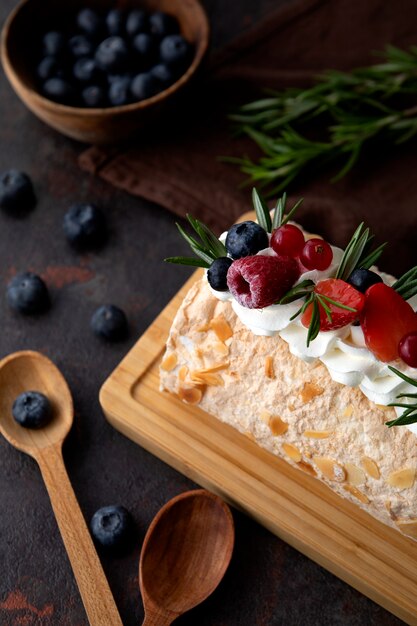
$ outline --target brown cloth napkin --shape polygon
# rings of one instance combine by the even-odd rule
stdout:
[[[234,139],[226,117],[231,108],[256,94],[264,87],[275,88],[292,85],[307,85],[315,75],[328,68],[347,69],[370,63],[375,59],[372,52],[383,49],[388,42],[401,47],[417,44],[417,2],[413,0],[292,0],[212,56],[206,77],[179,115],[171,117],[162,128],[128,146],[107,149],[92,147],[80,155],[80,167],[131,193],[151,200],[182,216],[190,212],[220,232],[250,208],[250,189],[239,187],[244,179],[237,168],[218,161],[220,155],[256,154],[256,150],[247,139]],[[332,242],[344,246],[359,221],[365,220],[375,233],[378,243],[388,239],[390,244],[380,264],[383,268],[398,274],[417,261],[417,155],[416,144],[398,148],[387,148],[386,154],[376,152],[364,154],[353,172],[337,183],[329,183],[332,172],[327,171],[299,182],[289,190],[294,197],[305,196],[305,201],[297,215],[307,229],[321,233]]]

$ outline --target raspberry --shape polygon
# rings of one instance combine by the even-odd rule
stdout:
[[[246,257],[234,261],[229,269],[227,276],[227,283],[230,291],[239,304],[248,308],[264,308],[277,302],[293,285],[299,276],[298,264],[294,259],[284,256],[266,256],[259,255]]]

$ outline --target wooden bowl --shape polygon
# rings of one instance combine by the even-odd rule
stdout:
[[[39,38],[41,30],[52,29],[56,30],[81,8],[90,7],[101,11],[115,7],[115,0],[23,0],[10,15],[3,28],[1,44],[1,58],[5,72],[14,90],[27,107],[38,117],[50,126],[67,136],[86,143],[105,144],[113,143],[128,139],[144,127],[149,128],[149,124],[163,113],[167,114],[179,91],[187,85],[201,63],[208,47],[209,35],[209,24],[205,12],[197,0],[125,0],[116,4],[120,8],[130,8],[139,7],[149,11],[164,11],[175,16],[179,22],[182,34],[194,45],[194,58],[187,70],[173,85],[153,97],[136,103],[115,107],[89,109],[58,104],[42,96],[37,90],[35,68],[31,61],[31,51],[36,49],[36,42]]]

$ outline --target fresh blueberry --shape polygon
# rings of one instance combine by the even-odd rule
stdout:
[[[170,67],[164,64],[160,63],[153,67],[150,71],[151,75],[159,81],[161,89],[165,89],[175,82],[176,78],[175,74]]]
[[[36,202],[36,198],[31,180],[24,172],[13,169],[2,172],[0,175],[0,207],[11,212],[22,213],[32,209]]]
[[[146,14],[143,10],[134,9],[129,12],[126,22],[126,31],[130,37],[134,37],[136,34],[148,31],[148,19]]]
[[[381,276],[371,270],[360,268],[353,271],[348,278],[347,282],[357,289],[359,292],[365,293],[370,286],[377,283],[383,282]]]
[[[124,12],[118,9],[113,9],[108,12],[106,16],[106,23],[108,32],[110,36],[123,36],[125,29],[126,22]]]
[[[131,84],[131,79],[127,76],[120,76],[118,77],[114,77],[112,78],[108,93],[108,100],[112,106],[122,106],[130,103],[132,100],[130,88]]]
[[[56,58],[57,57],[47,56],[42,59],[37,68],[37,74],[38,78],[42,81],[46,81],[50,78],[55,77],[63,78],[65,73],[62,66]]]
[[[116,73],[125,69],[129,62],[129,51],[125,42],[121,37],[114,36],[106,39],[98,46],[95,54],[95,58],[100,68],[107,72]]]
[[[7,287],[7,299],[9,304],[12,309],[24,314],[35,314],[44,312],[49,306],[50,302],[48,290],[42,279],[38,276],[30,272],[26,272],[17,275],[11,279]]]
[[[81,58],[76,61],[73,70],[73,74],[75,78],[79,81],[83,83],[92,83],[94,84],[100,82],[102,75],[101,71],[99,69],[95,60],[90,58]]]
[[[113,305],[103,305],[98,308],[93,315],[91,321],[91,328],[96,335],[109,341],[118,341],[126,338],[128,334],[128,323],[125,313],[119,308]]]
[[[105,93],[102,87],[97,85],[90,85],[83,89],[81,96],[82,96],[82,100],[85,106],[91,108],[102,108],[106,106],[107,102]]]
[[[141,100],[149,98],[153,96],[160,91],[160,86],[156,78],[150,73],[141,73],[133,78],[131,85],[131,90],[132,94],[136,100]]]
[[[97,13],[91,9],[87,8],[81,10],[77,15],[76,20],[78,28],[86,35],[91,37],[94,39],[98,39],[103,33],[103,23],[101,19]]]
[[[92,204],[73,204],[67,212],[64,217],[63,225],[64,233],[69,243],[76,248],[83,249],[95,248],[104,243],[107,233],[106,221],[104,215],[100,209]]]
[[[156,52],[155,41],[153,37],[148,34],[144,33],[140,33],[135,36],[132,43],[132,47],[139,57],[142,66],[151,64],[155,56]]]
[[[90,523],[91,532],[95,540],[99,545],[107,550],[114,552],[123,552],[131,547],[135,536],[134,523],[132,516],[125,507],[118,505],[109,505],[101,508],[94,513]]]
[[[247,256],[254,255],[261,250],[268,247],[269,243],[267,234],[265,230],[253,221],[246,221],[233,225],[229,230],[226,239],[226,249],[233,259],[236,259]]]
[[[157,37],[160,38],[166,37],[168,35],[175,34],[179,32],[179,26],[177,21],[174,17],[163,12],[156,12],[151,14],[149,18],[149,22],[150,32]]]
[[[207,278],[209,283],[212,288],[218,291],[228,291],[227,278],[227,272],[233,261],[233,260],[227,257],[221,257],[214,260],[210,266],[207,272]]]
[[[66,39],[63,33],[56,31],[52,31],[45,34],[43,38],[43,50],[45,56],[54,56],[58,57],[64,55],[66,51]]]
[[[61,104],[68,105],[73,105],[76,100],[76,94],[74,89],[70,83],[62,78],[55,77],[47,80],[43,85],[42,92],[49,99]]]
[[[25,428],[36,429],[42,428],[44,426],[49,422],[52,416],[52,411],[50,403],[47,397],[42,393],[35,391],[28,391],[19,395],[14,402],[12,408],[12,414],[16,422]]]
[[[189,62],[191,54],[191,45],[180,35],[176,34],[174,35],[169,35],[162,40],[160,47],[160,52],[161,60],[171,66],[178,67],[184,67]]]
[[[69,39],[68,46],[71,53],[75,58],[90,57],[94,51],[94,47],[91,41],[84,35],[75,35]]]

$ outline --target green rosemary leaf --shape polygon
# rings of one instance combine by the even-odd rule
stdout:
[[[292,217],[295,213],[298,208],[302,203],[303,202],[303,198],[302,198],[298,200],[289,212],[285,217],[286,218],[282,219],[280,225],[283,225],[287,223]]]
[[[217,258],[206,249],[197,242],[194,238],[187,234],[181,226],[177,223],[177,227],[179,231],[183,237],[188,243],[195,254],[209,265]]]
[[[226,249],[224,245],[208,227],[199,220],[195,218],[190,215],[187,215],[187,219],[199,235],[201,239],[206,245],[208,249],[212,252],[215,258],[222,257],[228,255]]]
[[[410,398],[417,398],[417,392],[416,394],[408,393],[402,393],[404,394],[399,394],[395,397],[399,398],[403,398],[405,397]]]
[[[207,268],[211,266],[202,259],[189,257],[183,257],[179,256],[177,257],[169,257],[164,259],[165,262],[190,266]]]
[[[405,413],[394,420],[392,420],[385,422],[385,425],[389,427],[390,428],[394,426],[398,426],[409,425],[415,423],[417,423],[417,410],[416,412],[410,413],[406,415]]]
[[[310,303],[313,302],[314,298],[314,294],[312,293],[310,294],[309,294],[307,298],[303,304],[297,312],[292,316],[291,315],[290,321],[292,321],[298,317],[298,316],[303,314]]]
[[[285,209],[287,196],[285,191],[282,196],[278,198],[276,206],[274,210],[272,221],[272,230],[274,230],[282,225]]]
[[[372,266],[376,264],[387,244],[387,242],[385,242],[379,246],[373,251],[363,258],[361,258],[358,264],[358,267],[368,269]],[[372,238],[373,240],[373,235]]]
[[[311,320],[307,335],[307,348],[310,344],[318,335],[320,330],[320,317],[319,306],[317,298],[313,298],[312,303],[313,307]]]
[[[389,369],[394,373],[404,380],[406,382],[413,386],[417,387],[417,380],[414,380],[392,366],[388,366],[388,370]]]
[[[366,244],[366,237],[363,241],[363,232],[364,223],[362,222],[355,231],[350,241],[346,247],[337,271],[336,278],[347,279],[351,272],[349,271],[352,264],[353,259],[359,260],[364,248]]]
[[[314,282],[310,280],[304,280],[297,285],[291,289],[279,300],[278,304],[286,304],[294,301],[309,294],[314,287]]]
[[[323,300],[328,302],[339,308],[353,312],[357,312],[357,309],[356,309],[334,300],[326,295],[320,294],[320,300],[323,301]]]
[[[252,198],[253,204],[257,219],[258,224],[267,232],[271,232],[272,227],[272,223],[270,213],[268,207],[263,199],[255,188],[253,188],[252,193]]]
[[[417,294],[417,266],[414,266],[400,277],[392,286],[403,298],[407,300]]]
[[[330,322],[332,322],[332,312],[330,308],[325,301],[320,295],[317,295],[317,299],[320,305],[324,310],[329,321]]]

